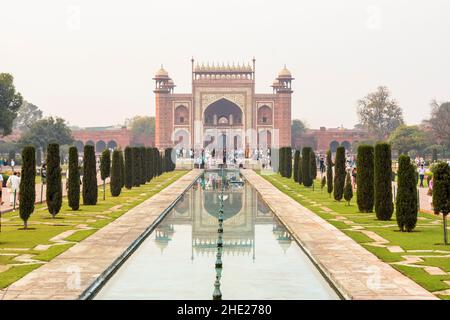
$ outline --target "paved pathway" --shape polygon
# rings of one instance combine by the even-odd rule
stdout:
[[[77,299],[84,290],[128,248],[130,244],[142,234],[180,194],[184,192],[194,179],[200,174],[201,170],[192,170],[163,190],[129,211],[89,237],[75,245],[48,263],[33,271],[4,290],[0,290],[0,299]]]
[[[272,210],[310,256],[346,299],[437,299],[435,296],[387,264],[381,261],[374,255],[336,228],[279,190],[252,170],[240,170],[246,179],[256,188]],[[376,239],[382,242],[383,239]]]

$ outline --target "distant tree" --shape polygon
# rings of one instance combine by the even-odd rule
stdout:
[[[58,214],[61,208],[62,204],[62,183],[60,161],[59,148],[58,144],[51,143],[48,146],[46,165],[47,165],[46,193],[46,200],[48,209],[53,219]]]
[[[443,162],[439,162],[433,166],[433,193],[432,193],[434,213],[437,214],[441,213],[443,217],[444,239],[444,244],[447,245],[447,216],[450,211],[450,167],[447,163]]]
[[[27,131],[31,125],[37,121],[42,119],[43,115],[42,111],[35,105],[24,100],[22,104],[18,110],[18,114],[16,118],[13,123],[13,128],[23,132]]]
[[[374,161],[374,183],[375,205],[375,211],[378,220],[390,220],[392,216],[393,212],[392,187],[392,172],[391,149],[390,145],[387,143],[379,143],[375,146]]]
[[[80,203],[80,176],[78,160],[78,151],[77,147],[73,146],[69,148],[69,153],[68,182],[67,180],[68,188],[68,198],[69,206],[74,210],[78,210]]]
[[[350,172],[347,172],[345,181],[344,194],[344,199],[346,200],[348,205],[350,205],[350,202],[353,197],[353,192],[351,178]]]
[[[426,131],[422,130],[417,126],[411,126],[401,125],[394,130],[389,137],[389,141],[393,149],[398,151],[400,155],[401,154],[407,154],[410,150],[415,150],[422,154],[422,153],[430,142],[430,138]]]
[[[356,177],[357,193],[357,202],[358,208],[360,212],[372,212],[374,204],[374,150],[373,146],[369,145],[359,145],[357,153],[357,173]]]
[[[141,179],[140,181],[141,175],[141,160],[140,151],[138,147],[133,147],[132,150],[133,162],[132,160],[133,166],[133,186],[135,187],[139,187],[140,185]]]
[[[36,167],[35,160],[35,150],[33,146],[28,146],[23,149],[22,154],[22,167],[21,174],[19,199],[20,203],[20,216],[24,223],[24,229],[27,229],[27,222],[30,216],[34,210],[35,198],[36,194],[35,187]]]
[[[311,177],[313,181],[316,180],[317,176],[317,168],[316,155],[313,150],[311,150],[310,155],[310,167]]]
[[[296,141],[302,137],[305,133],[307,129],[307,124],[303,121],[298,119],[294,119],[292,120],[291,129],[291,146],[295,148],[299,148],[301,146],[297,145],[296,146]]]
[[[73,142],[72,133],[70,129],[62,118],[57,118],[49,117],[37,121],[32,124],[27,132],[20,138],[19,143],[22,145],[32,145],[37,148],[41,147],[45,154],[46,150],[48,144],[52,143],[56,143],[62,145],[71,145]]]
[[[415,167],[408,156],[404,155],[400,155],[399,159],[398,174],[398,190],[396,200],[396,217],[397,223],[401,231],[411,232],[415,227],[417,222],[418,208],[417,189],[416,176],[417,176]]]
[[[430,119],[424,121],[425,126],[432,134],[433,140],[437,142],[437,144],[441,145],[443,150],[450,147],[450,102],[438,103],[435,99],[431,103],[431,112]],[[445,157],[445,154],[442,156]]]
[[[17,116],[19,108],[22,105],[23,99],[20,93],[16,91],[15,87],[13,83],[13,76],[7,73],[0,73],[0,132],[0,136],[6,136],[12,132],[13,122]]]
[[[312,151],[311,147],[304,147],[302,150],[302,175],[303,185],[306,187],[311,187],[313,183],[311,175],[311,160],[310,155]]]
[[[337,148],[335,161],[334,184],[334,199],[338,201],[341,201],[343,197],[344,188],[345,184],[346,170],[346,166],[345,149],[342,145]]]
[[[434,148],[432,150],[432,161],[433,163],[438,161],[438,155],[437,150],[438,149]]]
[[[299,150],[295,150],[294,157],[294,164],[293,173],[294,181],[298,183],[299,170],[299,166],[300,152]]]
[[[41,166],[42,164],[42,155],[41,148],[36,148],[36,164],[37,166]]]
[[[106,186],[106,179],[110,176],[111,168],[111,154],[109,149],[105,149],[102,153],[101,155],[100,162],[100,172],[101,178],[103,182],[103,200],[105,200]]]
[[[134,118],[127,120],[126,125],[131,130],[132,134],[132,143],[136,145],[140,141],[149,141],[153,139],[155,131],[155,117],[143,116],[135,116]]]
[[[98,190],[97,179],[96,162],[94,146],[90,145],[85,145],[84,148],[83,171],[83,180],[82,184],[83,204],[86,205],[96,205],[98,200]]]
[[[122,152],[117,149],[113,151],[112,158],[111,177],[110,184],[110,188],[111,194],[114,198],[120,195],[122,186],[121,175],[122,175],[121,170],[122,170],[121,165],[121,160],[120,153]]]
[[[133,155],[133,150],[131,147],[127,146],[124,151],[124,185],[127,189],[131,189],[133,186],[134,174]]]
[[[372,134],[377,137],[377,139],[382,140],[386,139],[396,128],[404,123],[403,118],[402,110],[396,101],[390,97],[390,93],[387,87],[383,86],[379,86],[376,92],[369,93],[366,97],[358,101],[357,113],[358,113],[360,123]]]
[[[333,191],[333,167],[334,165],[332,161],[332,157],[331,150],[327,150],[326,164],[327,190],[330,196]]]

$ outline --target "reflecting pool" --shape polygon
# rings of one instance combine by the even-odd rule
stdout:
[[[320,273],[282,225],[278,221],[253,187],[249,183],[242,184],[235,180],[236,172],[228,172],[226,182],[223,186],[219,170],[204,174],[183,197],[154,231],[119,269],[99,292],[94,299],[212,299],[217,273],[216,266],[218,234],[218,221],[222,190],[223,187],[223,247],[221,257],[223,265],[220,271],[220,291],[224,300],[229,299],[338,299],[337,295]]]

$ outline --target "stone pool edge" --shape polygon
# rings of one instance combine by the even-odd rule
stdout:
[[[380,260],[375,256],[342,232],[290,197],[284,194],[269,182],[252,170],[244,169],[240,172],[251,185],[256,189],[275,215],[279,219],[326,278],[344,299],[378,300],[387,299],[401,300],[438,299],[432,294],[412,280],[405,276],[388,264]]]

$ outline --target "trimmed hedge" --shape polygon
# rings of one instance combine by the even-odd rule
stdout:
[[[25,146],[22,151],[22,167],[21,174],[19,199],[20,203],[19,212],[20,210],[20,217],[24,223],[24,229],[27,229],[27,222],[34,210],[35,206],[34,207],[36,195],[35,187],[36,167],[35,147],[31,146]]]
[[[374,204],[374,150],[373,146],[367,145],[359,145],[357,153],[357,173],[356,177],[357,189],[357,202],[358,208],[360,212],[372,212]]]
[[[96,173],[96,162],[94,146],[90,145],[85,145],[84,149],[83,168],[83,180],[82,185],[83,205],[96,205],[98,198],[97,171]]]
[[[80,202],[80,175],[78,163],[78,149],[74,146],[69,147],[69,154],[68,179],[67,183],[68,187],[68,203],[72,210],[79,210]]]
[[[343,197],[346,173],[346,168],[345,149],[343,146],[339,146],[336,151],[335,165],[334,180],[334,199],[338,201],[341,201]]]
[[[375,146],[374,159],[374,187],[375,211],[378,220],[390,220],[392,216],[393,212],[392,182],[391,146],[387,143],[379,143]]]
[[[134,176],[133,167],[134,167],[133,162],[133,152],[131,147],[127,146],[125,149],[124,158],[124,185],[127,189],[131,189],[133,185],[133,174]]]
[[[411,232],[415,227],[417,222],[418,208],[417,202],[418,202],[417,196],[416,171],[415,167],[411,162],[410,156],[400,155],[398,162],[398,188],[396,200],[396,217],[397,223],[401,231]]]
[[[293,177],[294,181],[298,183],[299,181],[298,176],[299,178],[299,166],[300,152],[299,150],[295,150],[294,157],[294,158]]]
[[[327,192],[328,192],[330,196],[333,191],[333,168],[332,155],[331,150],[328,150],[327,152],[326,163],[326,168]]]
[[[49,144],[47,150],[47,158],[46,163],[47,167],[46,192],[46,200],[48,209],[53,218],[58,214],[61,208],[62,204],[62,184],[60,160],[59,144]]]
[[[302,170],[302,180],[304,187],[308,187],[312,186],[313,180],[312,182],[311,171],[311,164],[310,155],[312,151],[311,147],[304,147],[302,150],[302,164],[301,162]]]
[[[120,151],[118,150],[114,150],[112,154],[112,165],[111,169],[110,190],[111,194],[114,198],[120,195],[122,186],[122,172]]]

